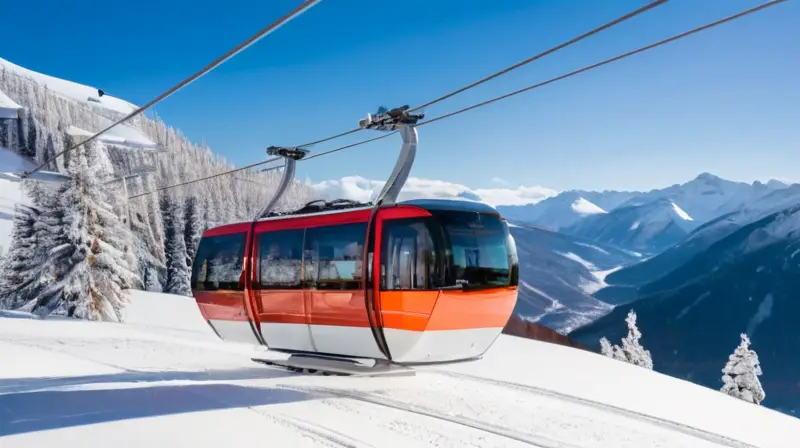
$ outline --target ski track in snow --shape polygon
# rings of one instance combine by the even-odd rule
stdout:
[[[652,416],[592,400],[541,388],[533,386],[465,374],[440,370],[432,370],[432,373],[458,378],[462,378],[511,388],[517,390],[541,396],[554,397],[560,399],[629,417],[645,422],[649,422],[658,426],[667,427],[710,442],[734,448],[758,448],[753,445],[700,429]]]
[[[255,426],[280,446],[348,447],[357,448],[423,446],[445,448],[584,448],[604,446],[619,448],[673,447],[714,448],[751,448],[755,446],[721,435],[723,430],[706,420],[668,419],[677,404],[647,397],[647,403],[629,409],[598,401],[596,395],[580,392],[586,384],[571,384],[575,368],[605,371],[596,386],[620,396],[634,386],[636,399],[649,396],[666,381],[677,389],[702,392],[701,387],[666,378],[595,355],[544,343],[503,336],[484,360],[452,366],[419,367],[412,378],[362,378],[300,374],[251,362],[253,356],[266,356],[262,349],[217,341],[190,299],[136,292],[127,324],[92,323],[63,319],[0,319],[0,358],[16,360],[0,366],[0,445],[8,448],[81,444],[87,447],[104,446],[112,433],[122,438],[116,448],[137,447],[155,441],[174,447],[228,446],[251,443]],[[762,412],[712,392],[713,397],[683,398],[684,402],[701,409],[708,398],[724,400],[724,407],[743,406],[738,412],[753,412],[752,418],[760,418]],[[784,437],[792,437],[794,428],[777,415],[770,433],[784,427]],[[515,364],[526,356],[536,359],[525,367]],[[546,379],[554,372],[563,380],[555,384]],[[638,376],[659,380],[649,386]],[[737,438],[750,441],[748,434],[739,432]],[[524,377],[507,377],[524,370]],[[726,418],[738,421],[734,413]],[[761,446],[782,446],[773,442]]]

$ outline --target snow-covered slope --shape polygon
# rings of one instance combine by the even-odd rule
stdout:
[[[619,286],[615,291],[604,290],[598,294],[598,298],[620,304],[619,297],[632,297],[629,293],[619,291],[625,287],[644,285],[666,275],[718,241],[746,225],[778,211],[800,203],[800,185],[796,184],[786,188],[772,191],[754,202],[748,204],[734,212],[728,213],[706,223],[692,231],[685,240],[654,257],[615,272],[606,279],[609,284]]]
[[[619,207],[608,213],[589,216],[564,229],[563,232],[593,241],[617,246],[621,248],[646,254],[653,254],[661,251],[680,241],[697,225],[693,218],[672,201],[668,199],[660,199],[640,205],[632,205]]]
[[[592,297],[594,292],[605,286],[604,278],[609,272],[634,262],[636,258],[625,252],[545,229],[523,225],[511,225],[511,232],[516,242],[520,265],[520,288],[515,314],[562,333],[590,322],[611,311],[611,306]]]
[[[137,109],[137,106],[121,99],[106,94],[100,97],[97,88],[85,85],[43,74],[17,65],[0,57],[0,68],[27,78],[34,79],[35,81],[61,96],[75,101],[92,103],[102,108],[115,112],[119,114],[126,115]]]
[[[12,100],[0,89],[0,119],[14,119],[18,118],[18,112],[21,106]]]
[[[592,192],[577,190],[569,190],[534,204],[511,206],[498,206],[498,210],[507,218],[516,222],[532,224],[554,230],[558,230],[569,226],[588,216],[603,214],[636,195],[638,193],[618,192]],[[605,203],[609,208],[605,208],[597,203]]]
[[[248,446],[262,442],[271,446],[312,447],[610,447],[619,448],[674,447],[786,447],[786,441],[800,438],[800,420],[685,382],[580,350],[503,335],[480,362],[420,368],[414,378],[367,378],[302,376],[253,364],[248,357],[261,352],[249,347],[219,342],[197,312],[192,299],[136,292],[132,301],[127,325],[79,321],[0,318],[0,358],[15,360],[0,364],[0,444],[5,448],[40,446],[125,447],[157,446],[186,447]]]
[[[773,180],[766,184],[757,181],[751,184],[726,180],[709,173],[702,173],[694,179],[686,183],[652,191],[638,196],[625,203],[621,206],[645,204],[660,199],[667,199],[678,205],[684,211],[695,220],[701,224],[755,202],[761,197],[777,189],[786,188],[786,184]]]
[[[562,230],[594,215],[624,207],[645,205],[660,200],[668,200],[676,204],[678,213],[684,213],[699,225],[724,214],[754,203],[769,193],[787,187],[784,183],[772,180],[765,184],[757,181],[752,184],[725,180],[708,173],[703,173],[688,182],[646,192],[569,190],[534,204],[515,206],[502,206],[497,209],[510,219],[556,230]]]
[[[800,391],[797,387],[797,375],[800,370],[797,354],[800,350],[800,341],[797,336],[797,317],[800,313],[797,295],[800,290],[800,204],[744,226],[709,246],[680,267],[650,283],[639,286],[639,299],[632,303],[617,307],[613,312],[569,335],[594,348],[600,337],[618,338],[625,330],[624,315],[632,308],[636,311],[645,347],[652,351],[655,369],[711,386],[720,386],[720,370],[738,341],[739,332],[746,332],[752,339],[754,349],[758,352],[764,374],[761,380],[767,393],[766,406],[787,411],[800,411]]]

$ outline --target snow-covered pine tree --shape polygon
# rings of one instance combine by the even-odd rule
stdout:
[[[762,373],[757,353],[749,347],[751,342],[746,334],[742,333],[740,336],[741,340],[740,344],[730,356],[726,365],[722,370],[723,375],[722,378],[723,385],[720,391],[729,395],[754,404],[760,404],[765,398],[765,393],[758,378]]]
[[[198,202],[196,196],[188,196],[185,201],[184,213],[185,217],[184,235],[184,239],[187,255],[187,265],[191,267],[196,253],[203,230],[203,226],[198,208]]]
[[[91,320],[122,321],[124,317],[124,309],[128,301],[128,289],[138,286],[138,279],[135,273],[136,261],[132,254],[130,233],[113,212],[102,183],[109,173],[103,171],[103,164],[99,162],[96,151],[104,149],[97,142],[79,147],[72,152],[68,172],[70,180],[64,187],[60,196],[64,209],[64,232],[60,243],[50,251],[50,268],[54,281],[39,296],[31,311],[41,315],[53,314]]]
[[[187,261],[187,253],[184,238],[185,225],[183,220],[182,205],[165,194],[161,198],[161,210],[164,221],[165,245],[165,253],[167,260],[167,277],[164,292],[172,294],[191,296],[190,282],[191,274]]]
[[[602,354],[611,358],[626,362],[652,370],[653,368],[653,362],[650,352],[643,347],[640,342],[641,333],[636,325],[636,313],[631,309],[626,318],[626,322],[628,327],[628,333],[626,337],[622,339],[622,346],[613,345],[604,337],[600,339],[601,353]]]
[[[636,314],[632,309],[627,316],[626,321],[628,328],[628,333],[626,337],[622,339],[622,351],[626,356],[629,362],[635,365],[653,370],[653,362],[650,352],[641,345],[640,340],[642,335],[636,324]]]
[[[11,237],[11,244],[0,268],[0,309],[16,309],[24,299],[19,292],[21,286],[31,281],[37,267],[34,257],[37,245],[34,225],[38,218],[39,210],[26,205],[18,204],[16,207]]]
[[[65,241],[64,212],[60,196],[66,190],[63,185],[61,189],[55,188],[49,188],[40,182],[24,181],[25,190],[33,205],[39,212],[33,227],[34,233],[35,246],[31,254],[30,262],[33,267],[27,279],[16,287],[19,302],[15,308],[19,306],[28,311],[37,303],[37,298],[41,291],[54,281],[49,262],[50,250]]]

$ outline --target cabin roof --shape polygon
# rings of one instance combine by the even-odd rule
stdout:
[[[467,200],[455,199],[413,199],[411,200],[403,201],[398,204],[403,205],[408,205],[415,206],[429,210],[448,210],[469,211],[481,213],[498,213],[497,209],[485,203]]]
[[[468,200],[452,199],[414,199],[398,202],[397,205],[415,206],[427,210],[438,210],[469,211],[481,213],[487,213],[498,214],[497,209],[487,204]],[[291,219],[297,219],[325,215],[334,215],[362,212],[372,207],[366,205],[363,207],[358,207],[325,211],[307,214],[274,216],[260,219],[259,222],[268,221],[281,221]],[[251,221],[221,225],[207,230],[204,235],[209,236],[234,232],[246,232],[252,223]]]

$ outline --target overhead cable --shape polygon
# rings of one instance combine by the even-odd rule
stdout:
[[[772,0],[763,4],[708,24],[671,37],[603,61],[599,62],[551,79],[518,90],[507,94],[490,99],[417,124],[416,126],[422,126],[452,117],[471,110],[476,109],[513,96],[589,71],[666,44],[697,33],[740,18],[750,14],[784,2],[789,0]]]
[[[667,2],[669,0],[656,0],[616,19],[570,40],[522,61],[452,92],[411,109],[407,112],[413,112],[427,107],[442,101],[486,82],[541,58],[571,45],[579,41],[605,30]]]
[[[656,0],[603,25],[547,50],[481,79],[469,85],[452,92],[409,110],[411,112],[418,110],[437,103],[463,92],[543,57],[616,25],[667,2],[669,0]],[[365,140],[306,157],[300,161],[311,159],[375,141],[389,136],[395,133],[391,133]],[[360,127],[322,139],[298,145],[298,147],[307,147],[332,140],[361,131]],[[182,186],[216,177],[217,176],[202,178],[176,184],[131,197],[130,199],[150,194],[167,189]],[[246,167],[248,168],[269,163],[274,159],[269,159]],[[267,172],[279,167],[273,167],[260,171]],[[241,171],[237,169],[227,173]]]
[[[414,126],[422,126],[443,120],[517,95],[600,67],[652,49],[740,18],[778,4],[783,3],[789,0],[771,0],[771,1],[705,25],[690,30],[642,47],[637,49],[617,56],[547,80],[461,109],[417,124]],[[130,197],[129,199],[147,195],[155,192],[181,186],[240,171],[246,169],[280,160],[280,158],[272,158],[246,167],[207,177],[160,188],[150,192]],[[316,154],[300,160],[299,162],[326,155],[382,139],[394,134],[392,132]]]
[[[143,106],[138,108],[116,122],[85,140],[74,145],[56,154],[32,170],[24,172],[22,176],[24,178],[46,166],[54,160],[84,144],[89,143],[116,126],[125,122],[139,115],[149,108],[190,84],[247,48],[316,4],[322,0],[305,0],[301,4],[285,15],[252,36],[212,62],[202,69],[160,95]]]

